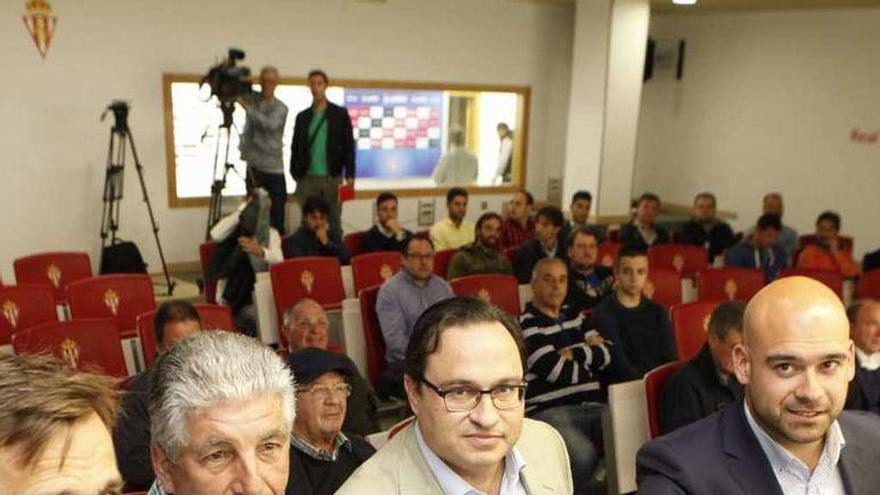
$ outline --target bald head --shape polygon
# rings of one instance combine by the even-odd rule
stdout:
[[[785,339],[795,334],[806,337],[812,335],[848,339],[848,331],[849,325],[845,309],[840,299],[830,288],[818,281],[804,277],[786,277],[772,283],[757,293],[748,304],[744,317],[744,342],[750,346],[754,343]]]
[[[744,318],[744,341],[733,349],[734,368],[738,381],[744,385],[748,408],[760,427],[771,437],[812,469],[818,462],[824,443],[825,434],[841,412],[846,398],[848,384],[854,374],[854,348],[849,336],[849,325],[844,308],[838,296],[823,284],[805,277],[789,277],[775,281],[756,294],[747,306]]]

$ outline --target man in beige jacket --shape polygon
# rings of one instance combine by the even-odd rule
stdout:
[[[476,298],[452,298],[440,302],[429,308],[417,321],[407,350],[404,381],[409,402],[417,420],[398,434],[383,448],[355,472],[336,494],[357,495],[368,493],[397,494],[438,494],[474,491],[489,495],[572,494],[572,483],[567,452],[559,434],[545,423],[524,419],[525,355],[519,328],[504,312]]]

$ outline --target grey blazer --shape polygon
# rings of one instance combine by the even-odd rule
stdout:
[[[422,456],[415,435],[414,425],[410,425],[400,432],[366,462],[360,466],[335,494],[340,495],[362,495],[367,494],[398,495],[443,495],[439,485]],[[524,483],[529,495],[571,494],[573,489],[568,455],[561,437],[557,431],[545,423],[524,418],[522,434],[516,446],[526,462],[523,472]]]

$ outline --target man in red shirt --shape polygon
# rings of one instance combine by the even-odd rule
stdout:
[[[509,204],[509,211],[507,217],[503,223],[500,249],[503,252],[509,249],[517,248],[534,236],[534,222],[530,216],[534,204],[534,200],[532,194],[526,190],[522,189],[514,193],[513,197]]]

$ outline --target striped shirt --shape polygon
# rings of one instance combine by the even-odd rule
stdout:
[[[610,365],[611,357],[606,343],[588,347],[584,339],[596,330],[592,329],[592,322],[579,314],[572,318],[564,305],[559,318],[552,318],[540,312],[531,302],[519,318],[528,355],[526,379],[528,383],[526,402],[526,410],[530,412],[542,408],[599,400],[600,385],[596,373]],[[571,349],[571,359],[559,353],[563,349]]]

